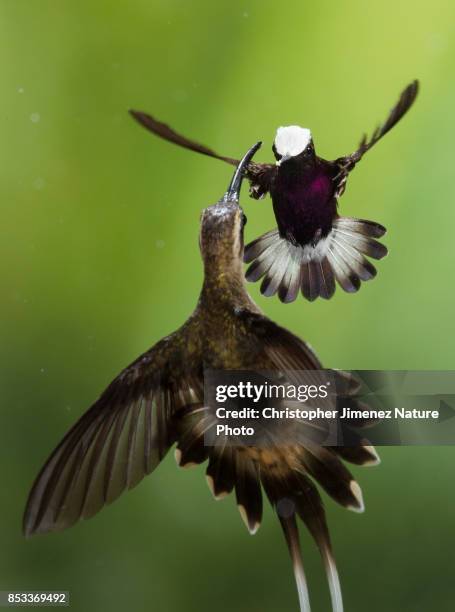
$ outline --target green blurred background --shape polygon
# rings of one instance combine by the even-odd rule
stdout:
[[[423,90],[412,112],[356,169],[340,206],[345,214],[373,219],[387,225],[390,256],[379,264],[379,277],[354,296],[338,291],[332,302],[282,304],[262,298],[256,285],[250,291],[266,314],[310,342],[326,365],[342,368],[454,369],[453,327],[453,229],[455,218],[453,159],[455,91],[455,4],[449,0],[316,1],[312,2],[133,0],[0,0],[1,322],[1,453],[0,589],[69,589],[74,610],[230,611],[261,612],[298,609],[290,564],[278,523],[268,509],[260,532],[251,539],[239,518],[233,498],[215,504],[204,482],[203,469],[177,470],[171,453],[152,476],[93,519],[63,533],[24,540],[20,532],[22,511],[31,482],[54,444],[123,366],[183,322],[196,303],[202,276],[197,237],[200,210],[222,195],[232,170],[219,162],[178,149],[145,133],[126,113],[130,107],[148,110],[180,130],[228,155],[239,156],[256,140],[265,140],[257,160],[269,160],[275,127],[294,122],[311,127],[319,154],[331,158],[352,151],[362,134],[383,119],[406,83],[418,76]],[[445,611],[454,610],[454,448],[382,448],[379,468],[355,471],[364,490],[367,512],[357,516],[327,503],[347,611]],[[304,533],[303,548],[314,610],[327,611],[329,602],[323,569],[310,538]],[[243,203],[248,218],[247,241],[274,226],[270,201],[249,201],[244,190]]]

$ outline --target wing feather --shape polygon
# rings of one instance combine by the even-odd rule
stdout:
[[[336,197],[340,197],[344,193],[347,177],[349,173],[361,159],[365,153],[369,150],[388,132],[399,122],[412,106],[417,96],[419,89],[419,80],[415,80],[403,90],[398,101],[391,110],[385,122],[375,130],[370,138],[364,135],[356,151],[349,155],[337,159],[334,163],[339,168],[339,172],[336,177],[337,188]]]
[[[201,144],[178,133],[168,125],[159,121],[150,115],[141,111],[129,110],[130,114],[138,123],[157,136],[167,141],[187,149],[225,162],[235,166],[239,165],[239,160],[218,154],[213,150]],[[270,189],[271,183],[276,171],[276,166],[273,164],[263,164],[250,162],[246,168],[245,173],[246,178],[250,181],[250,194],[253,199],[261,199]]]
[[[51,455],[38,476],[31,490],[25,511],[23,528],[26,535],[64,529],[81,519],[93,516],[105,505],[115,500],[122,492],[135,486],[157,466],[175,440],[173,415],[187,403],[196,399],[202,392],[200,362],[194,354],[191,359],[181,359],[181,352],[188,343],[184,333],[167,337],[123,371],[110,385],[95,403],[69,431]]]
[[[235,166],[239,165],[239,160],[232,158],[220,155],[211,149],[184,136],[178,133],[168,125],[159,121],[150,115],[141,111],[131,110],[129,112],[134,119],[149,131],[153,133],[157,136],[167,141],[182,147],[226,162]]]

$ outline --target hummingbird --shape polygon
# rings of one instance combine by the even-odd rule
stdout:
[[[250,196],[259,200],[270,192],[277,227],[261,236],[245,247],[244,262],[250,264],[246,272],[247,280],[253,282],[262,279],[260,290],[267,298],[278,293],[279,300],[286,303],[294,301],[300,293],[310,302],[318,298],[330,299],[336,290],[336,281],[346,293],[358,292],[362,282],[376,277],[376,269],[369,259],[381,260],[387,253],[387,248],[377,240],[386,233],[385,226],[372,221],[338,215],[338,202],[345,190],[348,176],[365,154],[400,121],[415,101],[420,86],[416,79],[405,88],[383,124],[375,130],[369,139],[365,134],[357,149],[351,154],[330,161],[317,156],[311,130],[295,125],[278,127],[272,149],[276,163],[250,163],[244,173],[250,184]],[[172,128],[143,112],[131,110],[131,115],[145,128],[164,139],[189,149],[237,166],[238,160],[220,155],[214,151],[175,132]]]
[[[321,363],[307,344],[287,330],[268,319],[254,303],[247,292],[243,271],[243,232],[246,219],[239,202],[240,187],[245,170],[261,143],[257,143],[242,158],[225,195],[215,204],[204,209],[201,216],[199,242],[205,278],[195,310],[178,330],[163,338],[121,372],[61,440],[36,478],[27,501],[23,523],[25,536],[61,530],[92,516],[151,473],[174,445],[177,464],[184,467],[207,462],[206,475],[209,487],[215,498],[220,499],[234,490],[240,514],[250,533],[257,532],[262,516],[262,487],[275,510],[284,532],[292,560],[302,612],[309,612],[310,606],[300,550],[297,518],[301,519],[309,529],[318,546],[326,567],[334,610],[342,612],[341,591],[323,506],[315,480],[342,506],[358,511],[363,511],[362,491],[342,460],[361,465],[378,464],[378,455],[361,437],[355,438],[352,447],[307,447],[289,442],[287,446],[272,445],[258,447],[232,443],[225,438],[213,445],[205,445],[205,433],[217,424],[204,399],[204,377],[207,370],[303,371],[322,370]]]

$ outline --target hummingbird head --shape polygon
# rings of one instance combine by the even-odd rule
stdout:
[[[291,126],[278,127],[272,149],[276,160],[276,164],[280,166],[286,162],[291,161],[295,161],[306,164],[313,161],[315,154],[311,132],[309,129],[294,125]]]
[[[201,215],[200,236],[199,240],[201,252],[204,260],[206,270],[218,270],[223,273],[234,267],[241,269],[243,250],[243,229],[246,223],[246,217],[239,205],[239,195],[244,172],[256,151],[260,148],[262,143],[258,142],[247,152],[238,165],[226,193],[219,202],[203,210]]]
[[[246,217],[238,203],[232,201],[224,202],[220,202],[203,210],[201,217],[200,241],[200,247],[206,270],[218,270],[225,273],[234,266],[240,265],[243,252],[243,229],[246,222]]]

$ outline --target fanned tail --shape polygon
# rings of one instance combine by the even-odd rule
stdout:
[[[262,279],[261,293],[268,297],[278,294],[279,299],[286,303],[294,301],[300,293],[311,302],[317,298],[330,299],[335,291],[335,281],[347,292],[352,293],[359,290],[361,283],[374,278],[377,274],[376,267],[366,258],[381,259],[387,254],[387,248],[376,239],[385,234],[386,230],[382,225],[371,221],[344,217],[338,217],[334,222],[331,232],[314,245],[310,244],[303,246],[295,245],[279,235],[278,229],[270,231],[246,246],[244,257],[244,261],[251,264],[246,273],[246,279],[252,283]]]

